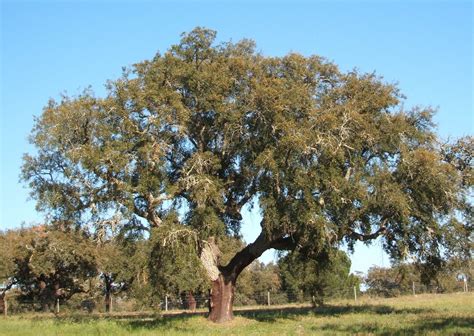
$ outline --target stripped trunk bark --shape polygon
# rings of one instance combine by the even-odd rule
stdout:
[[[212,286],[210,298],[210,309],[209,320],[219,323],[229,321],[233,319],[233,307],[235,287],[235,282],[222,274],[221,273],[216,280],[212,282]]]
[[[201,252],[201,260],[212,282],[212,286],[210,294],[210,307],[209,320],[220,323],[228,321],[233,319],[233,307],[235,286],[237,278],[242,271],[246,267],[256,259],[262,255],[262,253],[271,248],[280,249],[291,249],[295,247],[294,241],[288,237],[278,237],[271,240],[262,232],[254,242],[248,245],[234,256],[226,266],[218,266],[218,261],[219,251],[213,239],[206,243]]]

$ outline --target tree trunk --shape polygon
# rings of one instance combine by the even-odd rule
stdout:
[[[108,290],[105,295],[105,312],[108,313],[111,311],[111,303],[112,301],[111,294]]]
[[[51,296],[47,287],[46,281],[40,280],[39,285],[40,290],[39,295],[39,299],[41,304],[41,308],[43,312],[48,312],[49,310],[49,302],[51,298],[50,299]]]
[[[249,244],[234,256],[226,266],[218,266],[219,249],[212,238],[207,242],[202,249],[200,258],[202,263],[208,274],[212,282],[212,286],[210,296],[210,307],[209,320],[216,322],[225,322],[233,319],[233,306],[235,286],[237,278],[241,272],[264,252],[268,249],[273,248],[281,250],[294,249],[295,243],[291,237],[276,237],[270,240],[263,231],[253,243]]]
[[[233,307],[235,286],[234,281],[223,275],[221,273],[216,280],[212,282],[212,287],[210,295],[210,309],[209,320],[219,323],[229,321],[233,319]]]
[[[187,294],[187,309],[193,311],[193,313],[196,309],[197,304],[192,291],[188,291]]]
[[[112,290],[113,278],[107,274],[103,274],[104,283],[105,295],[104,304],[105,302],[105,312],[107,313],[111,312],[112,304]]]
[[[0,296],[0,313],[3,313],[6,317],[8,314],[8,309],[6,297],[5,293],[1,293]]]

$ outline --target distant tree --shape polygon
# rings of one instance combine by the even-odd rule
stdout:
[[[272,292],[272,298],[275,298],[275,294],[278,295],[281,288],[281,284],[280,271],[278,265],[271,263],[265,264],[256,260],[245,269],[240,276],[237,282],[236,287],[237,302],[240,304],[267,304],[267,296],[268,292]]]
[[[23,245],[33,237],[33,233],[21,228],[22,229],[11,230],[0,232],[0,282],[2,286],[0,290],[0,313],[8,314],[7,313],[8,306],[6,296],[8,291],[16,284],[16,280],[14,276],[15,272],[15,261],[18,256],[19,250],[18,252],[19,247]]]
[[[50,231],[42,226],[29,229],[35,231],[35,236],[24,245],[18,248],[18,253],[15,258],[15,270],[12,277],[22,294],[19,300],[40,302],[43,310],[49,310],[59,298],[65,302],[75,294],[90,290],[87,286],[87,280],[97,275],[97,260],[94,247],[89,238],[77,232],[70,232]]]
[[[418,282],[420,278],[416,271],[414,265],[404,265],[397,267],[387,268],[375,266],[370,268],[364,281],[367,288],[367,294],[372,295],[386,297],[394,297],[403,294],[407,294],[412,292],[412,285],[414,281]]]
[[[394,297],[413,293],[413,285],[415,285],[415,293],[432,292],[446,293],[463,290],[463,281],[465,277],[468,282],[472,281],[472,264],[463,262],[460,265],[459,261],[454,258],[448,260],[443,263],[443,268],[439,270],[434,269],[429,263],[407,263],[397,264],[387,268],[381,267],[371,267],[364,281],[367,288],[367,294],[372,295],[386,297]]]
[[[359,287],[359,278],[350,273],[351,262],[346,253],[337,249],[333,249],[327,255],[312,259],[309,259],[297,252],[294,252],[283,257],[279,260],[279,264],[284,289],[293,293],[303,292],[308,297],[314,299],[315,304],[323,304],[324,298],[345,297],[350,293],[352,295],[354,286]]]
[[[440,145],[433,128],[432,108],[404,110],[400,90],[375,75],[340,71],[337,66],[318,56],[304,56],[292,53],[282,57],[267,57],[255,52],[253,41],[215,44],[215,31],[196,27],[166,52],[125,70],[121,78],[108,82],[107,96],[98,99],[89,90],[76,97],[64,97],[58,102],[51,100],[35,123],[30,139],[38,151],[24,157],[22,176],[29,185],[39,210],[47,212],[53,224],[83,226],[87,224],[119,226],[135,221],[153,234],[160,231],[164,240],[185,246],[168,250],[164,244],[153,256],[186,250],[189,264],[180,263],[188,277],[200,260],[212,284],[210,320],[219,322],[231,320],[235,286],[239,274],[267,249],[296,250],[302,255],[314,257],[345,241],[351,249],[358,239],[367,243],[382,235],[384,248],[394,260],[411,255],[437,266],[449,250],[455,248],[466,256],[472,225],[462,220],[454,227],[450,218],[458,218],[470,208],[468,194],[473,182],[470,177],[473,140],[467,137],[461,147]],[[214,246],[221,237],[239,235],[242,208],[250,203],[259,208],[262,215],[261,232],[257,239],[239,251],[225,264],[219,262],[219,249]],[[444,238],[447,230],[459,239],[447,242]],[[194,242],[194,249],[189,249],[188,242]]]
[[[105,310],[107,312],[111,311],[112,301],[112,295],[117,295],[125,291],[129,291],[132,287],[134,280],[138,278],[140,272],[146,264],[148,259],[137,258],[137,251],[139,242],[135,241],[131,242],[123,242],[117,239],[112,239],[99,243],[96,248],[97,266],[104,296]]]

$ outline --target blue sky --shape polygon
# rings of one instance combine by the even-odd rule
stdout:
[[[355,68],[368,72],[375,71],[391,83],[396,82],[407,97],[404,106],[429,105],[440,108],[436,118],[440,135],[444,138],[474,134],[473,91],[473,12],[472,1],[446,1],[306,1],[179,1],[175,2],[77,1],[48,1],[15,2],[3,1],[1,5],[1,164],[0,229],[16,227],[22,222],[41,222],[41,216],[34,211],[34,202],[27,201],[28,191],[18,180],[22,154],[33,150],[26,141],[33,124],[33,116],[38,116],[49,98],[65,91],[73,95],[90,84],[98,95],[103,94],[105,80],[119,77],[122,67],[152,57],[158,50],[165,51],[170,45],[179,41],[180,34],[197,26],[203,26],[218,30],[218,41],[237,40],[246,37],[254,39],[259,50],[266,55],[279,56],[292,51],[307,55],[317,54],[332,60],[345,70]],[[389,264],[376,243],[372,248],[359,248],[353,258],[353,270],[365,271],[373,264]],[[245,215],[244,236],[249,241],[258,233],[258,215],[254,213]],[[264,259],[271,260],[271,252]]]

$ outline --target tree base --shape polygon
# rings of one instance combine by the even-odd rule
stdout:
[[[211,321],[218,323],[222,323],[233,320],[234,317],[233,312],[234,290],[234,281],[225,277],[221,273],[216,281],[212,281],[212,286],[210,298],[210,311],[208,319]]]

